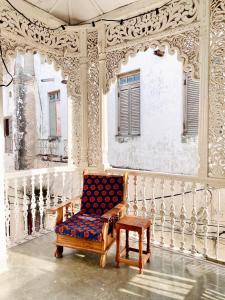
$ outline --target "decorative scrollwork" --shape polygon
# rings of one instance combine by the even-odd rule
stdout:
[[[126,21],[122,25],[118,24],[108,25],[106,29],[106,36],[107,46],[110,46],[118,44],[127,42],[132,40],[136,40],[147,36],[180,26],[190,24],[197,20],[198,16],[198,0],[172,0],[158,9]]]
[[[100,152],[100,126],[99,119],[100,121],[99,98],[99,62],[98,39],[98,35],[97,31],[93,31],[88,33],[87,48],[88,46],[88,162],[89,166],[95,166],[99,163],[101,158]]]
[[[186,32],[170,36],[155,40],[149,40],[116,50],[108,50],[106,56],[106,66],[107,70],[106,79],[106,90],[109,90],[110,85],[111,81],[115,80],[117,74],[120,70],[122,63],[126,63],[129,57],[141,51],[145,51],[149,48],[158,48],[162,49],[167,46],[172,55],[176,50],[179,57],[177,58],[183,62],[184,70],[188,71],[192,70],[192,76],[195,78],[199,78],[199,29],[197,26],[194,30],[186,31]]]
[[[211,4],[210,29],[210,62],[209,85],[209,176],[216,177],[225,177],[225,120],[225,101],[224,103],[225,95],[225,64],[224,60],[225,54],[225,2],[222,0],[213,0]]]
[[[36,25],[32,24],[26,19],[17,12],[10,7],[5,4],[0,10],[0,18],[2,22],[1,27],[9,33],[9,37],[12,33],[18,39],[25,39],[27,44],[36,44],[39,49],[42,45],[49,51],[61,53],[64,53],[65,49],[67,50],[67,55],[73,55],[79,52],[79,32],[71,32],[63,31],[60,27],[57,31],[40,26],[44,24],[37,20],[33,20]]]

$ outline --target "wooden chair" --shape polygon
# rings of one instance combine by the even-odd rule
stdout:
[[[125,214],[125,205],[127,189],[127,175],[123,176],[90,174],[83,174],[83,192],[81,197],[76,197],[51,209],[52,212],[57,212],[56,225],[55,229],[56,235],[56,246],[55,257],[58,258],[62,257],[63,247],[67,247],[75,249],[85,250],[101,254],[100,263],[101,268],[105,266],[107,253],[109,249],[115,240],[115,222]],[[74,205],[77,201],[81,203],[81,207],[79,212],[68,217],[63,222],[65,209],[68,212],[68,208]]]

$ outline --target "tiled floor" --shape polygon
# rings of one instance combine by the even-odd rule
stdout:
[[[52,254],[54,249],[53,242],[54,234],[49,234],[11,249],[9,252],[9,260],[8,271],[0,275],[0,299],[14,300],[29,299],[47,300],[56,299],[66,300],[71,299],[150,299],[154,300],[169,299],[190,299],[221,300],[225,299],[225,267],[214,265],[206,262],[195,260],[157,248],[152,248],[152,256],[150,264],[146,264],[143,275],[139,275],[137,268],[123,265],[120,269],[115,269],[114,262],[115,248],[113,247],[108,256],[107,265],[105,269],[99,269],[99,259],[98,255],[70,250],[70,249],[64,251],[64,257],[61,259],[55,259]]]

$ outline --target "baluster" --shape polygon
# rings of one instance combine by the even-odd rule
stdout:
[[[72,199],[73,195],[73,172],[70,172],[70,177],[71,181],[70,184],[69,199]]]
[[[44,205],[43,188],[43,176],[41,173],[39,176],[39,185],[40,189],[39,200],[39,204],[40,220],[40,226],[39,230],[40,232],[43,231],[44,227],[43,221],[44,213]]]
[[[192,246],[191,253],[194,254],[197,252],[196,245],[196,240],[197,222],[197,217],[196,202],[195,204],[196,198],[196,185],[197,184],[193,183],[192,188],[192,213],[191,218],[192,236]]]
[[[35,225],[36,219],[36,205],[35,188],[35,177],[36,176],[32,175],[31,180],[32,189],[31,204],[32,221],[32,235],[35,235],[36,229],[35,227],[36,223]]]
[[[127,189],[126,200],[127,206],[126,208],[126,212],[129,216],[130,210],[130,187],[129,189],[130,185],[130,178],[128,174],[127,179]]]
[[[24,227],[24,238],[26,239],[28,236],[28,204],[26,191],[27,187],[27,179],[25,176],[23,179],[23,211]]]
[[[62,172],[62,202],[65,202],[66,199],[65,194],[65,172]]]
[[[6,238],[7,244],[9,247],[10,243],[10,205],[8,193],[8,181],[6,178],[5,183],[5,218],[6,234]]]
[[[217,211],[217,236],[216,251],[216,258],[218,261],[219,257],[219,251],[220,235],[220,204],[221,196],[220,189],[218,189],[218,196]]]
[[[152,195],[151,199],[152,197],[151,206],[151,211],[152,227],[151,225],[152,231],[152,242],[155,242],[155,225],[156,211],[155,194],[155,178],[151,178],[151,187]]]
[[[50,198],[50,177],[48,172],[47,177],[47,186],[46,201],[46,208],[49,209],[51,205]]]
[[[143,217],[146,217],[146,210],[147,212],[146,205],[146,178],[144,175],[142,178],[142,198],[143,196],[142,205],[142,213]]]
[[[164,232],[165,216],[165,210],[164,193],[164,179],[162,179],[161,182],[162,199],[161,202],[160,211],[161,227],[161,232],[160,245],[163,246],[164,244]]]
[[[174,240],[174,229],[176,218],[175,212],[174,199],[174,180],[171,180],[170,184],[171,198],[170,215],[171,230],[171,234],[170,247],[173,248],[175,247]]]
[[[54,202],[54,206],[57,206],[58,202],[58,198],[56,190],[57,184],[57,180],[58,174],[56,171],[54,174],[54,200],[53,200]]]
[[[204,240],[203,255],[206,256],[207,256],[208,249],[207,245],[208,247],[208,226],[209,222],[208,213],[208,195],[207,186],[205,186],[204,190],[204,194],[205,202],[203,212],[203,228]]]
[[[181,184],[182,201],[182,203],[180,215],[180,221],[181,229],[182,241],[180,243],[180,250],[182,251],[185,249],[184,245],[185,247],[185,239],[184,232],[185,234],[186,217],[186,212],[184,203],[185,189],[185,184],[183,181]]]
[[[137,216],[138,209],[137,200],[137,177],[138,176],[134,175],[134,202],[133,207],[134,211],[134,215]]]
[[[15,178],[14,183],[14,219],[15,217],[14,223],[15,221],[14,226],[15,226],[14,231],[15,235],[14,240],[15,243],[19,242],[18,232],[19,226],[19,209],[18,192],[18,180],[19,179]]]

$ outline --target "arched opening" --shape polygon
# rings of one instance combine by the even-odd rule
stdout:
[[[36,52],[26,53],[16,52],[14,57],[10,57],[7,61],[7,67],[13,78],[12,84],[3,89],[3,114],[4,118],[5,166],[5,224],[7,245],[9,246],[46,232],[52,228],[52,218],[48,216],[46,209],[56,205],[72,197],[75,188],[73,184],[75,171],[68,166],[68,128],[72,114],[69,110],[70,100],[67,85],[67,78],[64,78],[61,70],[56,70],[54,62],[50,62],[46,56]],[[9,75],[3,74],[3,81],[7,83]]]
[[[150,49],[144,52],[137,53],[135,57],[129,57],[128,62],[122,66],[120,71],[117,75],[116,80],[111,86],[107,96],[108,141],[108,161],[111,166],[119,168],[150,170],[156,172],[160,172],[186,174],[196,175],[198,170],[198,136],[199,102],[199,81],[191,79],[191,72],[184,72],[182,62],[178,61],[177,54],[170,55],[167,48],[164,50],[154,50]]]
[[[3,109],[4,113],[5,153],[5,168],[6,172],[11,171],[45,167],[51,167],[65,165],[68,161],[68,115],[67,82],[63,77],[60,71],[56,71],[53,63],[48,63],[47,58],[39,53],[31,54],[32,53],[22,54],[18,52],[14,58],[9,60],[9,69],[14,78],[13,82],[9,87],[5,88],[3,97],[4,101]]]

